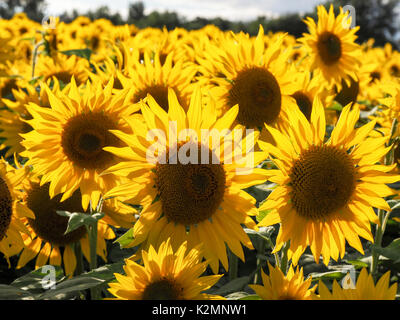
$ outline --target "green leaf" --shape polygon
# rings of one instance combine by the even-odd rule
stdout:
[[[78,293],[80,291],[93,288],[107,283],[114,279],[115,279],[114,273],[123,273],[123,267],[124,263],[122,261],[117,263],[113,264],[106,265],[83,274],[79,275],[56,284],[56,288],[47,291],[38,297],[38,299],[65,299],[65,296]]]
[[[262,300],[260,296],[259,298],[259,296],[254,294],[255,295],[248,295],[241,298],[238,300]]]
[[[26,290],[32,293],[35,292],[43,292],[44,289],[42,281],[45,279],[42,279],[50,274],[46,271],[45,267],[50,267],[48,266],[44,266],[37,269],[13,281],[11,285],[22,290]],[[55,277],[54,281],[59,281],[64,278],[64,274],[63,269],[59,266],[53,266],[49,266],[54,269],[55,274],[54,275]]]
[[[9,285],[0,284],[0,300],[33,300],[35,297],[28,292],[19,288]]]
[[[69,217],[67,228],[67,229],[64,234],[66,234],[77,229],[82,226],[89,226],[93,225],[99,220],[104,217],[105,213],[96,213],[92,214],[73,212],[73,213],[66,211],[57,211],[57,215],[58,214],[65,217]]]
[[[244,228],[244,230],[246,233],[246,234],[260,237],[265,240],[269,241],[270,239],[271,234],[274,232],[275,228],[273,226],[270,226],[266,227],[259,227],[259,230],[257,231],[252,229],[246,228]]]
[[[269,213],[270,211],[271,213],[272,209],[269,209],[265,210],[259,211],[258,215],[256,217],[257,222],[261,222]]]
[[[84,58],[88,60],[90,60],[90,57],[92,53],[92,50],[88,48],[84,48],[86,49],[77,49],[61,51],[61,53],[62,53],[69,56],[74,55]]]
[[[379,254],[385,257],[394,261],[394,263],[400,263],[400,238],[397,238],[385,248],[375,245],[373,245],[373,247],[376,251]]]
[[[335,101],[331,106],[326,109],[331,110],[333,110],[341,112],[343,108],[343,106],[339,103]]]
[[[369,264],[363,261],[359,260],[343,260],[347,263],[351,264],[357,269],[368,268],[369,266]]]
[[[311,273],[310,276],[312,277],[312,281],[316,281],[320,279],[323,280],[329,280],[331,281],[337,279],[335,280],[339,280],[343,278],[343,277],[347,274],[339,271],[330,271],[332,272],[316,273]]]
[[[249,283],[250,277],[248,276],[243,276],[245,277],[240,277],[233,280],[224,285],[211,294],[222,295],[224,296],[234,292],[240,291]]]
[[[238,291],[240,292],[235,292],[225,296],[226,299],[229,300],[261,300],[261,299],[258,295],[250,294],[246,292],[242,291]]]
[[[134,238],[133,232],[133,228],[130,228],[129,230],[120,237],[114,241],[115,244],[115,242],[119,243],[120,247],[123,248],[127,247],[133,242]]]

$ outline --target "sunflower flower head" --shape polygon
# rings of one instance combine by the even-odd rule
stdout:
[[[150,244],[157,247],[170,236],[172,246],[176,250],[182,242],[187,241],[189,247],[204,242],[204,253],[214,272],[218,272],[218,260],[227,270],[228,264],[226,252],[226,245],[239,257],[244,261],[244,255],[241,244],[251,249],[253,247],[241,224],[253,229],[256,225],[251,217],[257,212],[254,206],[256,200],[242,190],[252,185],[263,183],[266,179],[263,170],[254,167],[267,157],[264,152],[251,152],[259,132],[253,131],[244,136],[241,129],[230,131],[238,111],[237,107],[232,108],[222,117],[217,119],[214,105],[203,106],[201,90],[198,86],[192,95],[187,113],[180,105],[173,90],[169,89],[168,101],[169,107],[167,112],[149,95],[141,108],[144,121],[133,117],[128,120],[135,134],[128,135],[116,130],[112,132],[128,146],[120,148],[107,147],[106,150],[125,159],[118,164],[107,169],[103,174],[113,173],[120,176],[128,177],[129,181],[122,183],[108,192],[105,197],[116,197],[122,201],[143,206],[140,216],[133,229],[134,239],[132,246],[141,244],[145,251]],[[241,140],[234,149],[230,139],[234,136],[234,132],[239,133]],[[160,134],[153,139],[149,133]],[[210,136],[216,132],[217,136]],[[157,143],[152,142],[157,139]]]
[[[266,275],[263,270],[261,274],[262,275],[263,285],[248,285],[264,300],[311,300],[311,294],[315,291],[316,287],[310,288],[311,282],[311,277],[304,281],[303,270],[299,269],[294,270],[291,264],[286,276],[278,267],[272,267],[268,262],[269,275]]]
[[[92,85],[88,82],[85,88],[78,89],[73,77],[68,91],[55,93],[43,84],[49,98],[50,108],[44,108],[32,102],[26,106],[33,119],[26,121],[34,130],[21,136],[25,139],[21,142],[26,150],[20,154],[29,159],[27,164],[33,166],[34,170],[41,178],[41,185],[50,182],[49,192],[51,198],[58,194],[63,193],[62,201],[70,197],[79,188],[82,195],[82,201],[83,209],[86,210],[91,202],[92,208],[96,208],[101,196],[106,190],[115,186],[116,178],[111,175],[106,177],[100,177],[100,173],[108,167],[118,162],[118,158],[102,149],[106,146],[120,146],[120,142],[109,130],[118,129],[124,132],[130,132],[123,119],[135,111],[134,106],[126,102],[125,95],[112,95],[113,78],[104,89],[98,81]]]
[[[151,245],[148,251],[142,252],[143,262],[143,267],[130,259],[125,260],[124,270],[127,275],[115,274],[117,282],[109,284],[109,291],[115,296],[117,300],[186,300],[223,299],[223,297],[202,293],[212,286],[220,279],[222,275],[200,276],[206,271],[207,263],[201,260],[202,256],[200,246],[189,250],[186,242],[182,243],[177,251],[173,251],[169,239],[161,244],[157,252]]]
[[[282,223],[277,239],[275,251],[280,250],[284,242],[290,241],[289,255],[295,264],[308,245],[309,245],[317,263],[322,253],[324,264],[328,263],[331,257],[336,260],[345,254],[345,241],[360,252],[364,253],[359,236],[373,242],[370,226],[370,222],[379,223],[373,207],[390,211],[390,207],[383,198],[395,193],[386,184],[393,183],[399,180],[400,176],[389,173],[394,167],[377,164],[390,149],[384,145],[388,140],[387,136],[376,138],[368,137],[375,125],[375,120],[357,129],[353,129],[359,117],[359,109],[356,104],[352,110],[350,104],[344,108],[329,140],[325,142],[325,123],[324,109],[318,98],[315,98],[310,123],[299,110],[293,110],[289,119],[291,124],[283,133],[267,125],[268,130],[277,142],[277,146],[259,141],[260,148],[268,151],[278,169],[269,171],[271,182],[278,183],[276,187],[259,209],[272,211],[259,223],[259,227]]]
[[[312,293],[312,300],[395,300],[397,289],[397,283],[389,286],[390,271],[386,272],[378,281],[375,286],[374,280],[371,274],[368,274],[367,270],[363,267],[358,277],[357,282],[349,287],[341,287],[335,279],[333,283],[332,290],[331,292],[320,279],[318,287],[319,294]]]
[[[340,88],[342,79],[344,79],[348,82],[350,78],[357,79],[355,71],[360,62],[360,46],[355,43],[356,33],[359,27],[349,28],[349,18],[348,13],[344,13],[341,7],[339,15],[335,17],[332,4],[328,12],[323,5],[317,7],[318,15],[318,23],[316,24],[314,20],[309,17],[305,20],[309,30],[309,34],[303,34],[303,38],[298,40],[305,45],[310,54],[311,62],[310,68],[320,74],[326,82],[328,86],[335,84]]]

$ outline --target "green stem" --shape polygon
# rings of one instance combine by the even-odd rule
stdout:
[[[35,45],[32,56],[32,72],[31,77],[33,80],[34,76],[36,63],[37,58],[38,50],[40,46],[44,45],[44,41],[41,41]]]
[[[230,249],[229,252],[229,273],[228,271],[229,279],[230,281],[236,279],[238,276],[238,258]]]
[[[89,241],[90,251],[90,270],[93,270],[97,268],[97,250],[98,224],[97,220],[87,227]],[[101,299],[100,294],[100,293],[96,287],[90,289],[91,295],[91,300],[97,300]],[[94,214],[96,210],[93,209],[91,205],[90,206],[90,214]]]
[[[259,256],[262,254],[265,246],[265,243],[266,241],[260,237],[258,238],[257,239],[256,246],[257,256]],[[259,272],[255,272],[254,277],[253,283],[256,284],[258,283],[259,279]],[[261,258],[259,257],[257,257],[256,264],[256,265],[258,271],[261,267]]]
[[[288,240],[283,246],[281,250],[281,260],[280,267],[284,275],[285,274],[286,276],[288,264],[288,250],[290,246],[290,244]]]
[[[79,241],[75,243],[74,248],[75,255],[77,260],[77,264],[75,272],[75,275],[79,275],[83,273],[83,257],[81,245]]]
[[[374,242],[374,245],[380,247],[382,243],[383,235],[385,231],[388,219],[389,219],[390,213],[391,212],[385,212],[384,210],[380,209],[379,208],[378,213],[379,225],[376,226],[376,230]],[[372,249],[372,258],[371,267],[370,271],[372,276],[376,279],[377,275],[377,271],[379,259],[379,254],[376,250],[374,246]]]

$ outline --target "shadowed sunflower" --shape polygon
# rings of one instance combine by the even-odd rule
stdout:
[[[221,39],[217,44],[210,44],[202,55],[197,57],[198,62],[203,69],[204,76],[199,77],[200,83],[208,85],[211,95],[215,98],[218,112],[222,115],[235,105],[239,104],[239,112],[237,118],[237,123],[249,128],[263,127],[264,123],[272,125],[278,122],[286,111],[290,110],[291,106],[295,104],[294,99],[289,96],[294,93],[296,88],[293,84],[294,65],[287,63],[291,52],[282,49],[285,35],[280,36],[270,42],[267,48],[265,46],[263,29],[261,25],[256,39],[242,33]],[[218,74],[214,74],[214,70],[218,70]],[[209,69],[209,73],[204,72]]]
[[[386,184],[400,180],[400,176],[388,173],[394,167],[377,164],[389,150],[385,145],[389,137],[368,138],[375,125],[375,120],[355,130],[354,127],[359,118],[359,110],[357,106],[350,110],[350,105],[345,107],[328,141],[324,143],[325,131],[325,118],[322,104],[317,98],[313,104],[313,109],[309,123],[300,111],[294,110],[290,115],[289,120],[292,125],[284,134],[273,128],[265,126],[277,142],[277,146],[259,141],[261,149],[268,150],[278,170],[268,170],[270,181],[278,184],[258,210],[271,210],[265,218],[260,222],[258,226],[269,226],[277,223],[281,224],[274,251],[279,251],[284,243],[290,240],[289,258],[293,258],[293,263],[297,264],[299,257],[309,245],[317,263],[322,252],[324,264],[328,263],[331,256],[335,260],[344,255],[346,241],[364,255],[359,236],[373,242],[373,238],[370,229],[370,222],[379,223],[373,207],[390,211],[390,207],[383,198],[394,193]]]
[[[346,27],[350,23],[350,18],[347,13],[343,13],[342,7],[339,14],[336,18],[334,14],[333,6],[331,5],[328,13],[323,5],[317,7],[318,15],[318,24],[310,17],[303,21],[307,24],[309,30],[309,34],[303,34],[303,37],[298,40],[305,45],[310,54],[311,62],[311,70],[315,70],[319,74],[326,80],[329,86],[335,84],[340,88],[342,79],[344,79],[348,82],[350,77],[356,80],[357,78],[355,71],[360,62],[361,54],[360,46],[355,43],[356,36],[355,34],[359,28],[358,26],[353,28]]]
[[[22,183],[28,174],[26,168],[20,168],[16,169],[2,159],[0,161],[0,197],[1,201],[0,210],[0,252],[2,252],[7,260],[11,256],[19,253],[24,246],[22,235],[30,233],[24,225],[22,219],[27,218],[33,219],[34,216],[18,199]]]
[[[51,198],[58,194],[63,193],[62,201],[70,197],[75,190],[80,189],[82,196],[82,204],[85,211],[91,201],[92,208],[96,208],[102,193],[116,185],[116,177],[111,175],[100,177],[99,174],[109,166],[118,163],[119,159],[115,156],[103,150],[105,146],[120,146],[120,141],[109,130],[120,130],[124,132],[131,132],[123,119],[132,113],[132,106],[125,99],[124,95],[112,95],[113,79],[104,89],[99,83],[92,85],[88,82],[83,90],[79,91],[72,77],[71,85],[67,95],[61,92],[56,95],[44,84],[50,103],[50,108],[44,108],[36,104],[30,103],[26,107],[33,119],[25,121],[35,129],[28,133],[20,135],[25,139],[21,142],[26,150],[20,154],[28,159],[27,165],[32,165],[35,173],[41,177],[41,184],[50,182],[49,192]]]
[[[256,293],[259,296],[264,300],[311,300],[311,294],[316,290],[316,286],[310,289],[311,281],[311,277],[304,281],[303,271],[302,269],[294,271],[292,264],[288,271],[287,275],[284,275],[282,271],[277,267],[272,267],[268,262],[269,275],[267,275],[261,270],[263,285],[249,285]]]
[[[116,300],[206,300],[225,299],[220,296],[206,294],[202,292],[214,285],[223,275],[200,276],[205,272],[207,266],[207,262],[201,262],[202,258],[201,250],[197,247],[189,249],[186,242],[182,243],[176,251],[173,250],[168,239],[161,244],[157,252],[151,245],[148,251],[142,252],[143,266],[136,263],[130,259],[126,259],[124,269],[126,275],[115,274],[117,282],[109,284],[110,288],[108,289],[116,298]]]
[[[125,160],[103,172],[129,177],[130,181],[110,190],[104,197],[117,197],[123,201],[144,206],[140,216],[133,229],[134,239],[132,246],[141,245],[145,251],[151,244],[156,248],[169,237],[175,251],[184,240],[191,247],[203,242],[205,259],[209,260],[214,273],[218,272],[219,259],[227,271],[228,265],[225,243],[239,257],[244,261],[244,255],[241,244],[253,249],[251,242],[241,226],[243,224],[250,228],[254,228],[255,224],[251,216],[257,212],[254,206],[256,200],[240,189],[265,182],[264,169],[251,169],[267,157],[263,152],[251,152],[257,133],[253,131],[244,137],[242,143],[232,148],[229,139],[232,135],[221,133],[222,129],[227,131],[235,120],[238,110],[237,106],[233,107],[221,118],[217,120],[216,113],[212,104],[202,108],[202,101],[199,86],[191,97],[188,113],[185,113],[172,89],[169,89],[168,101],[169,105],[168,113],[163,110],[151,96],[147,96],[147,105],[143,101],[141,109],[145,122],[132,118],[129,122],[133,129],[135,135],[128,135],[113,129],[114,134],[125,142],[128,146],[123,148],[108,147],[104,149]],[[166,137],[159,140],[158,158],[152,160],[148,153],[153,146],[146,135],[155,131],[166,133]],[[201,130],[211,132],[200,140]],[[245,144],[247,153],[241,160],[236,160],[244,151]],[[175,128],[170,128],[171,122],[176,124]],[[242,130],[232,131],[239,133],[242,138]],[[215,138],[212,129],[218,133]],[[177,136],[171,131],[185,136]],[[189,152],[190,158],[185,157]]]
[[[318,289],[318,295],[314,293],[312,295],[312,300],[395,300],[397,289],[397,283],[396,283],[389,287],[390,271],[386,272],[378,281],[375,286],[372,275],[368,274],[367,270],[363,267],[358,277],[357,282],[348,288],[343,288],[334,280],[331,292],[320,279]]]
[[[317,96],[323,101],[324,105],[329,105],[333,100],[334,96],[327,90],[321,85],[321,78],[314,75],[312,78],[310,73],[307,69],[307,71],[299,72],[295,75],[294,81],[298,84],[295,92],[291,95],[295,100],[297,105],[306,118],[310,120],[311,116],[313,101]]]
[[[86,228],[82,226],[75,230],[65,234],[68,223],[68,217],[59,215],[57,211],[79,212],[84,213],[80,192],[77,190],[66,200],[60,203],[61,195],[58,195],[50,199],[49,194],[49,183],[40,186],[38,179],[31,177],[24,185],[25,194],[23,196],[24,202],[29,210],[35,217],[35,219],[27,218],[25,221],[26,226],[29,231],[29,235],[23,235],[25,247],[20,256],[18,261],[17,268],[25,266],[28,262],[36,257],[35,269],[47,264],[48,259],[51,265],[64,265],[66,275],[70,276],[74,273],[77,263],[76,257],[74,251],[74,246],[76,242],[80,242],[83,255],[90,263],[90,246]],[[106,262],[106,239],[115,239],[115,235],[104,219],[100,219],[98,223],[97,254]],[[126,214],[118,214],[118,209],[113,206],[113,202],[105,202],[103,206],[103,210],[106,214],[111,211],[114,216],[119,215],[120,220],[125,222],[124,227],[129,226]]]

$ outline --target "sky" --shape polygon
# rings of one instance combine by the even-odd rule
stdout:
[[[145,15],[155,10],[160,11],[175,11],[180,15],[188,19],[192,19],[199,16],[207,18],[220,17],[230,20],[241,21],[246,21],[251,20],[263,15],[269,17],[275,17],[285,13],[291,13],[296,12],[303,13],[311,11],[322,0],[142,0],[145,7]],[[51,15],[58,15],[66,11],[69,12],[76,8],[79,12],[85,12],[91,9],[106,5],[110,8],[111,12],[118,12],[126,19],[128,4],[137,1],[135,0],[61,0],[47,0],[48,5],[46,14]]]

